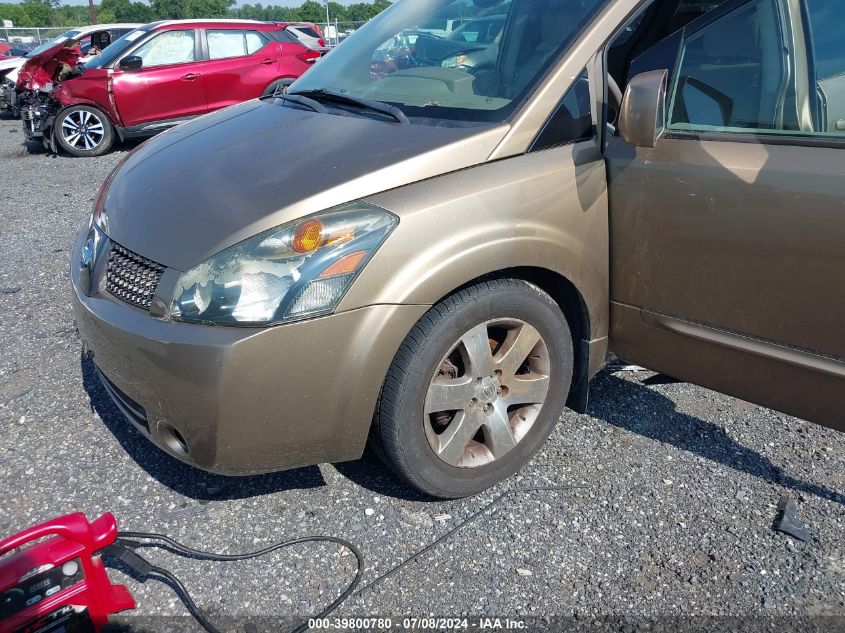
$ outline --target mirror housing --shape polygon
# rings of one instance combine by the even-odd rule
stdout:
[[[128,71],[132,71],[141,69],[143,65],[143,61],[141,57],[133,55],[131,55],[122,59],[119,63],[118,67],[122,70]]]
[[[667,96],[668,70],[657,70],[636,75],[630,81],[626,89],[619,117],[619,129],[622,136],[627,142],[639,147],[654,148],[665,129],[667,122]]]

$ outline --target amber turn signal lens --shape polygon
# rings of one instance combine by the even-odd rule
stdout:
[[[320,278],[326,278],[355,272],[363,260],[367,255],[367,251],[359,251],[346,256],[331,265],[320,274]]]
[[[293,250],[298,253],[309,253],[314,251],[323,244],[323,235],[324,225],[315,219],[304,223],[297,228],[293,236],[292,243]]]

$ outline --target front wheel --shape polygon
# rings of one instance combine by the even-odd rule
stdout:
[[[378,404],[372,435],[377,451],[394,471],[419,490],[436,497],[453,498],[475,494],[515,473],[537,452],[552,431],[564,407],[572,379],[573,348],[569,325],[556,302],[538,287],[521,280],[505,279],[483,282],[460,291],[434,306],[415,326],[401,346],[388,373]]]
[[[55,122],[54,133],[60,147],[68,153],[78,157],[88,157],[102,155],[111,149],[114,139],[114,131],[110,122],[103,112],[93,107],[85,105],[76,105],[68,108],[59,113]]]
[[[282,79],[273,82],[266,88],[262,96],[266,98],[275,95],[281,95],[285,94],[290,86],[295,81],[292,79]]]

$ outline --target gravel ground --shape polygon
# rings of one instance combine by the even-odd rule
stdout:
[[[515,494],[400,573],[344,603],[344,615],[532,616],[707,616],[845,616],[845,435],[687,384],[646,384],[652,373],[604,373],[595,380],[589,416],[567,413],[541,453],[517,476],[477,498],[450,502],[429,502],[395,481],[374,459],[243,479],[227,479],[191,469],[158,451],[123,420],[80,358],[80,346],[71,316],[68,271],[72,239],[87,218],[98,187],[129,146],[98,159],[52,157],[23,146],[19,121],[0,119],[0,289],[0,372],[0,490],[0,533],[7,534],[66,511],[114,512],[123,529],[160,531],[192,546],[232,552],[256,549],[284,539],[315,533],[342,536],[358,544],[366,557],[365,584],[509,489],[542,485],[584,486],[569,491]],[[156,549],[146,550],[150,559],[170,567],[189,587],[200,607],[216,617],[308,615],[331,601],[354,574],[354,558],[329,545],[302,545],[247,564],[187,561]],[[117,570],[111,575],[130,585],[143,616],[182,615],[186,612],[169,587],[152,581],[142,585]],[[780,495],[793,497],[814,538],[805,544],[771,529]]]

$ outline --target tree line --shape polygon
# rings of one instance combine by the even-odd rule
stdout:
[[[284,7],[259,3],[236,6],[235,0],[151,0],[144,2],[133,0],[101,0],[97,6],[97,23],[124,22],[135,22],[144,23],[165,19],[206,18],[234,18],[273,21],[291,21],[326,22],[325,4],[314,0],[305,0],[300,7]],[[20,4],[0,3],[0,19],[12,20],[16,27],[50,26],[61,27],[87,25],[91,22],[88,6],[59,5],[59,0],[22,0]],[[370,2],[359,2],[344,6],[338,2],[329,2],[330,20],[342,22],[363,22],[372,18],[390,5],[392,0],[374,0]]]

